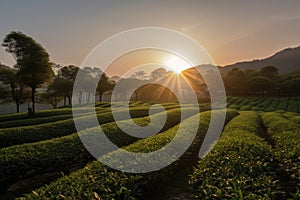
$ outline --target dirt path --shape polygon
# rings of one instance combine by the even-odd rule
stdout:
[[[285,197],[290,198],[288,197],[292,198],[292,197],[288,195],[291,193],[295,193],[296,189],[296,186],[292,183],[291,178],[286,172],[284,169],[284,163],[280,162],[279,160],[275,159],[273,163],[274,164],[273,167],[274,168],[276,173],[276,177],[278,178],[280,184],[287,196]],[[264,138],[267,143],[271,146],[274,151],[276,147],[276,143],[275,141],[267,132],[267,128],[264,126],[262,118],[261,119],[261,123],[258,131],[258,135],[263,138]]]
[[[189,183],[189,175],[191,175],[193,171],[193,166],[195,166],[197,162],[198,158],[191,161],[191,162],[189,166],[185,166],[180,169],[175,172],[177,173],[172,176],[166,181],[162,183],[157,185],[155,188],[150,191],[147,191],[142,199],[145,200],[193,200],[195,199],[193,195],[193,189],[191,185]]]

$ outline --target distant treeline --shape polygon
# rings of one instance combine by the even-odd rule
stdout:
[[[158,68],[151,72],[149,76],[143,71],[138,71],[129,78],[113,77],[109,77],[97,67],[86,67],[82,69],[75,65],[63,66],[52,63],[47,52],[40,44],[30,37],[20,32],[10,32],[4,39],[2,45],[8,53],[12,55],[16,62],[14,66],[10,67],[0,64],[0,103],[14,102],[16,105],[16,111],[19,112],[20,105],[30,102],[33,103],[28,108],[28,113],[35,114],[35,102],[51,104],[55,109],[60,101],[65,105],[71,105],[76,96],[76,103],[83,103],[90,102],[92,96],[99,95],[99,101],[101,101],[104,94],[114,101],[124,101],[129,95],[131,100],[153,101],[158,102],[178,101],[178,98],[173,94],[174,90],[166,88],[159,83],[166,82],[173,82],[178,94],[182,94],[181,97],[187,99],[194,92],[197,96],[200,102],[204,102],[209,100],[209,94],[206,85],[201,76],[195,69],[193,74],[188,74],[186,69],[182,74],[178,76],[163,68]],[[238,68],[234,68],[222,75],[227,95],[232,96],[261,96],[284,97],[292,97],[300,95],[300,71],[296,71],[288,74],[280,74],[277,68],[273,66],[267,66],[257,70],[242,70]],[[78,88],[75,95],[73,93],[74,82],[80,69],[82,74],[81,81],[82,88]],[[116,83],[120,84],[113,97],[111,92],[115,87]],[[91,91],[90,84],[97,84],[96,91]],[[192,87],[187,87],[186,81],[191,83]],[[158,81],[157,84],[151,84],[151,81]]]
[[[227,94],[227,95],[232,96],[260,96],[283,97],[290,97],[299,96],[300,94],[299,87],[300,89],[300,71],[296,71],[292,73],[284,74],[279,74],[278,69],[273,66],[267,66],[257,70],[252,70],[248,69],[244,70],[240,70],[239,68],[234,68],[227,73],[223,75],[223,78]]]

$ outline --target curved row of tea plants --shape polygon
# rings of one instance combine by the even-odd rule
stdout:
[[[68,135],[76,132],[76,128],[74,123],[74,119],[70,119],[38,125],[21,127],[14,128],[0,129],[0,148],[2,148],[14,145],[35,142]],[[142,117],[148,115],[149,109],[141,107],[142,108],[136,107],[138,108],[131,108],[130,113],[132,117]],[[97,117],[100,124],[106,123],[114,121],[114,118],[111,112],[107,112],[102,114],[98,114]],[[91,120],[94,117],[90,116],[83,116],[75,119],[75,120],[79,120],[86,125],[86,127],[90,128],[94,125]],[[120,116],[125,116],[121,113],[126,113],[126,110],[120,110],[115,112]],[[162,109],[154,109],[158,112]]]
[[[300,198],[300,139],[300,135],[299,133],[300,125],[288,120],[278,113],[266,113],[262,115],[263,121],[267,129],[268,133],[275,141],[275,147],[274,151],[277,159],[282,163],[280,171],[281,170],[289,175],[290,180],[292,180],[292,184],[296,187],[296,191],[291,191],[296,200],[296,198]]]
[[[103,199],[107,200],[112,199],[135,199],[141,196],[144,188],[152,187],[155,183],[160,182],[169,177],[172,173],[176,173],[177,168],[182,163],[181,159],[161,170],[145,174],[139,174],[135,175],[112,170],[100,163],[95,161],[89,164],[84,168],[59,179],[46,186],[36,190],[32,193],[20,199],[55,199],[59,198],[74,199]],[[161,148],[170,142],[177,132],[179,125],[178,125],[164,132],[145,139],[140,140],[133,144],[125,147],[125,150],[137,152],[147,152],[154,151]],[[190,156],[189,151],[199,145],[199,140],[204,137],[209,124],[207,122],[210,118],[209,112],[204,112],[199,123],[195,123],[195,119],[199,119],[197,114],[181,122],[180,126],[184,129],[186,129],[185,134],[189,134],[189,130],[192,128],[198,128],[197,138],[191,147],[185,155]],[[232,111],[228,111],[227,120],[228,121],[239,113]],[[180,141],[184,144],[185,142],[185,136],[183,135]]]
[[[19,120],[13,120],[0,122],[0,128],[14,128],[24,126],[29,126],[42,124],[47,123],[55,122],[59,121],[73,118],[73,116],[72,114],[68,114],[66,115],[60,115],[47,117],[35,118],[31,118]],[[86,112],[88,113],[83,113],[76,116],[82,116],[92,114],[92,112]],[[105,112],[110,111],[109,109],[103,109],[100,111],[97,112],[100,113],[102,113],[101,114]]]
[[[241,97],[228,97],[227,102],[227,104],[228,108],[241,110],[244,111],[251,111],[249,110],[256,111],[264,111],[268,112],[275,111],[282,111],[282,112],[286,111],[291,112],[296,112],[294,113],[300,112],[300,103],[299,98],[285,98],[283,99],[267,97],[266,98],[262,97],[249,97],[245,98]]]
[[[228,124],[214,148],[207,156],[200,160],[191,177],[190,181],[194,188],[196,197],[200,199],[272,199],[281,198],[283,193],[279,184],[274,174],[274,170],[272,165],[274,157],[272,153],[271,146],[266,143],[263,138],[259,137],[257,134],[261,125],[261,119],[259,115],[252,111],[245,111],[235,118]]]
[[[29,117],[27,112],[25,113],[8,114],[0,115],[0,122],[15,120],[21,120],[33,118],[38,118],[54,116],[61,115],[71,115],[72,113],[72,108],[59,108],[57,109],[53,109],[37,111],[34,116]],[[83,107],[73,108],[76,109],[78,113],[85,113],[92,112],[95,108],[85,106],[87,107]],[[106,109],[100,106],[98,107],[96,107],[97,112],[98,110],[100,111],[104,109]]]
[[[94,109],[96,110],[97,114],[98,113],[108,108],[110,108],[111,104],[110,102],[99,102],[95,104],[95,108],[93,106],[92,104],[84,105],[78,105],[78,107],[74,106],[74,108],[73,108],[69,106],[55,109],[43,110],[37,111],[34,116],[29,117],[27,113],[25,111],[24,113],[6,114],[0,115],[0,124],[4,122],[13,121],[17,122],[19,119],[20,123],[24,120],[31,119],[37,119],[47,117],[52,117],[60,115],[72,115],[73,111],[73,109],[77,111],[75,112],[78,113],[86,114],[94,111]],[[130,102],[129,107],[133,107],[131,105],[135,103],[136,107],[142,107],[140,106],[149,107],[150,105],[151,104],[144,103]],[[126,105],[123,103],[112,103],[117,107],[123,107]]]
[[[295,113],[299,112],[298,103],[299,105],[299,100],[291,99],[289,99],[287,110],[289,112],[295,112]]]
[[[72,168],[72,165],[83,165],[93,159],[85,148],[80,139],[77,133],[71,135],[44,141],[29,144],[17,145],[11,147],[0,149],[0,184],[2,187],[6,187],[17,180],[43,172],[50,172],[61,171],[68,172],[68,168]],[[138,138],[130,136],[125,133],[119,128],[115,122],[112,122],[101,125],[101,128],[107,136],[115,145],[120,146],[129,145],[138,139]],[[167,120],[161,131],[167,130],[180,122],[182,109],[174,109],[166,111]],[[145,126],[149,123],[150,117],[133,118],[134,122],[141,126]],[[84,130],[84,134],[90,134],[95,132],[99,133],[99,127]],[[160,121],[165,114],[164,112],[152,115],[153,119]],[[186,112],[191,114],[195,113],[195,108],[184,108]],[[120,122],[124,124],[128,123],[128,119]],[[159,126],[158,123],[153,126]],[[32,174],[28,173],[29,170]]]

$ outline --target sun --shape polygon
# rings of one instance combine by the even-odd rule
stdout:
[[[168,57],[165,62],[164,64],[167,69],[168,70],[169,70],[177,74],[179,74],[184,70],[189,68],[193,66],[192,65],[183,59],[178,56],[175,55],[171,55],[173,56]]]

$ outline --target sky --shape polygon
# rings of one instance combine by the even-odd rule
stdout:
[[[267,57],[282,49],[289,47],[295,47],[300,45],[300,0],[256,0],[248,1],[232,0],[212,1],[192,0],[180,1],[172,0],[113,0],[103,1],[89,0],[85,1],[69,0],[54,0],[50,1],[44,0],[0,0],[0,41],[11,31],[20,31],[32,37],[44,46],[50,55],[51,61],[63,65],[73,64],[80,65],[89,52],[98,44],[113,35],[133,28],[146,27],[160,27],[172,29],[179,31],[191,37],[204,47],[216,64],[222,66],[240,61],[257,59]],[[0,62],[10,66],[14,64],[12,57],[1,46],[0,51]],[[110,75],[119,74],[117,66],[115,70],[111,70]],[[115,61],[119,66],[123,63]],[[128,63],[132,59],[125,59]]]

